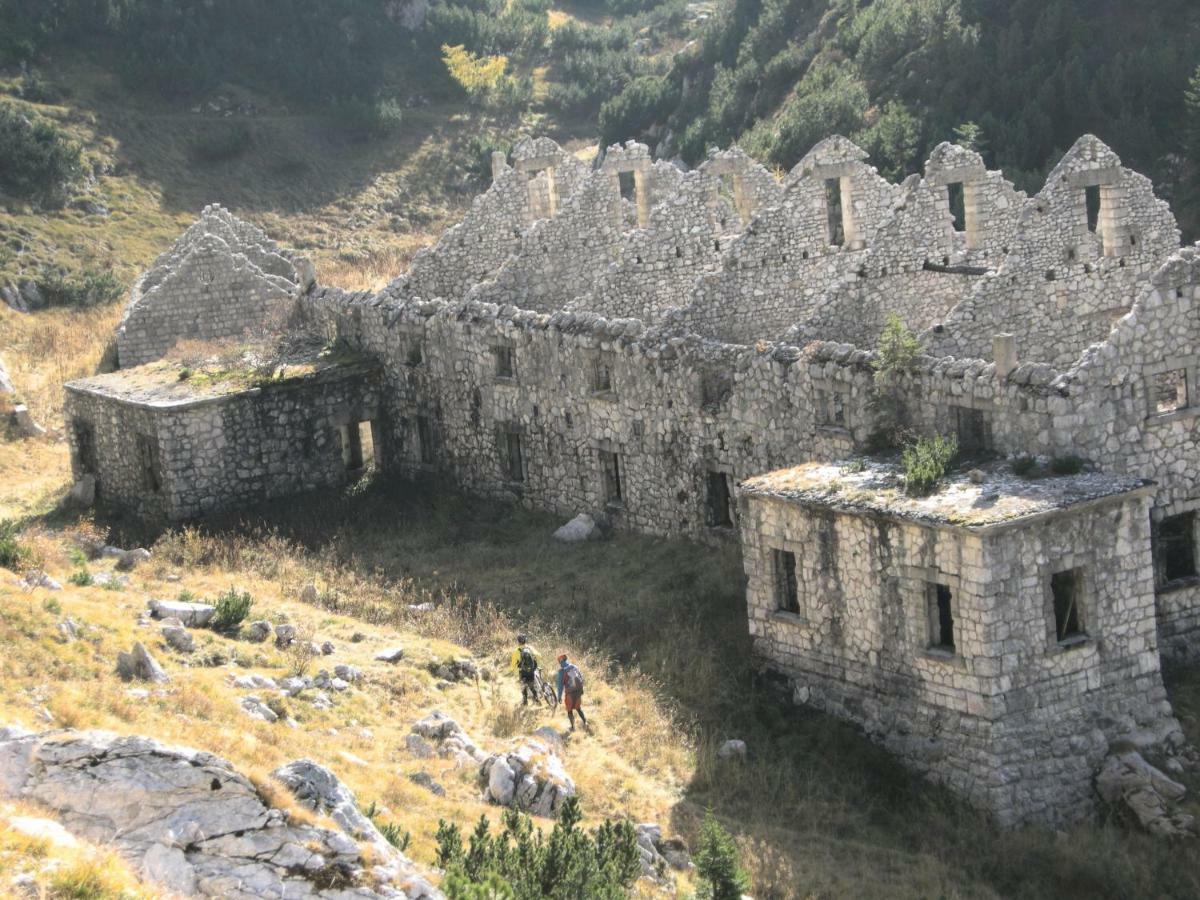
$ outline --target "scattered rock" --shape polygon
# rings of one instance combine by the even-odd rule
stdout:
[[[484,760],[480,768],[480,783],[484,790],[484,798],[501,805],[517,807],[536,815],[552,817],[557,815],[565,799],[576,792],[573,781],[568,777],[558,757],[550,747],[539,741],[530,740],[510,752],[491,756]]]
[[[2,359],[0,359],[0,395],[7,395],[15,393],[15,388]],[[0,296],[3,292],[3,288],[0,288]]]
[[[556,530],[553,535],[556,540],[568,543],[582,542],[600,537],[599,529],[593,517],[585,513],[581,513]]]
[[[279,686],[274,679],[260,674],[249,674],[237,677],[233,681],[233,687],[240,689],[259,690],[278,690]]]
[[[738,759],[745,762],[747,754],[747,746],[744,741],[736,739],[732,739],[724,742],[718,749],[716,754],[719,759],[725,760]]]
[[[319,646],[320,654],[326,656],[331,655],[335,652],[335,648],[332,642],[326,641]]]
[[[173,625],[164,625],[161,630],[162,635],[167,644],[173,649],[180,652],[189,653],[195,649],[194,637],[184,627]]]
[[[1124,807],[1147,832],[1164,837],[1178,837],[1194,832],[1193,816],[1177,811],[1174,807],[1186,796],[1186,788],[1149,763],[1135,749],[1107,757],[1096,779],[1096,789],[1101,798],[1110,804]]]
[[[464,681],[473,681],[479,677],[479,669],[476,663],[472,660],[464,658],[456,658],[451,660],[430,662],[428,667],[431,673],[443,681],[453,683]]]
[[[299,677],[290,677],[282,679],[278,683],[279,689],[290,696],[296,696],[311,685],[311,680]]]
[[[245,638],[250,642],[261,643],[265,641],[271,634],[273,629],[270,623],[265,620],[256,620],[250,624],[244,633]]]
[[[61,584],[44,572],[39,570],[31,570],[26,572],[21,581],[22,586],[30,589],[41,588],[52,591],[58,591],[62,589]]]
[[[427,742],[420,734],[414,733],[409,733],[405,739],[405,744],[410,753],[416,757],[422,759],[431,758],[435,755],[435,751],[432,745]]]
[[[150,600],[148,605],[152,615],[158,619],[176,618],[186,627],[202,627],[208,625],[215,614],[215,606],[208,604],[180,601],[161,600]]]
[[[333,704],[331,698],[323,691],[317,690],[310,699],[311,704],[315,709],[324,710],[332,708]]]
[[[396,663],[403,659],[405,651],[401,648],[393,648],[382,651],[374,656],[374,660],[390,663]]]
[[[256,696],[252,695],[247,695],[241,699],[241,708],[247,715],[265,722],[273,723],[278,720],[279,716]]]
[[[18,431],[23,437],[36,438],[45,435],[46,430],[33,419],[26,405],[18,404],[13,407],[12,417]]]
[[[409,778],[413,783],[425,788],[435,795],[440,797],[445,796],[445,788],[431,777],[427,772],[420,771],[410,775]]]
[[[367,635],[361,632],[354,632],[350,639],[351,643],[361,643],[367,639]]]
[[[116,569],[123,571],[129,571],[151,558],[150,552],[144,548],[136,548],[123,553],[116,563]]]
[[[72,487],[69,492],[68,499],[72,504],[86,508],[90,507],[95,503],[96,481],[95,475],[85,474]]]
[[[123,589],[129,585],[130,581],[130,577],[126,575],[109,572],[98,572],[93,575],[92,579],[93,585],[103,587],[109,587],[117,589]]]
[[[334,667],[334,673],[336,677],[350,683],[358,683],[361,679],[361,671],[357,668],[353,666],[345,664],[339,664]]]
[[[275,642],[278,647],[283,648],[288,646],[294,641],[296,634],[295,626],[290,624],[279,624],[274,627],[275,638]]]
[[[316,604],[319,598],[319,593],[315,584],[310,583],[305,585],[300,594],[300,601],[309,604]]]
[[[158,683],[166,683],[170,680],[167,674],[141,643],[137,641],[129,653],[122,652],[118,654],[117,667],[117,674],[125,680],[140,680]]]
[[[435,604],[431,602],[425,602],[418,604],[412,604],[408,605],[408,610],[412,612],[417,612],[421,613],[428,612],[432,612],[435,608]]]
[[[680,871],[687,871],[693,868],[686,844],[678,838],[663,839],[661,826],[650,823],[642,823],[635,827],[639,852],[641,858],[642,876],[663,885],[669,884],[670,880],[665,877],[666,868],[671,868]]]
[[[57,629],[64,642],[68,643],[79,638],[79,626],[74,620],[68,617],[57,625]]]
[[[412,732],[426,738],[441,741],[453,734],[464,732],[457,722],[439,710],[434,710],[412,725]]]

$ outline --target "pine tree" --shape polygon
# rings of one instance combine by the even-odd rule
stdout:
[[[720,824],[709,809],[701,828],[699,848],[694,860],[702,884],[697,894],[698,900],[739,900],[749,886],[749,879],[739,862],[737,847],[732,837]]]

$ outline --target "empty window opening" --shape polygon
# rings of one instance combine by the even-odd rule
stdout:
[[[701,407],[708,409],[714,409],[719,407],[732,395],[733,383],[732,373],[727,372],[704,372],[701,376]]]
[[[497,345],[492,348],[494,363],[494,374],[497,379],[515,379],[515,361],[513,347],[505,345]]]
[[[621,504],[623,499],[619,453],[600,450],[599,458],[602,480],[602,488],[604,499],[607,504]]]
[[[636,180],[634,171],[623,171],[618,173],[618,179],[620,195],[623,199],[636,203]]]
[[[1190,511],[1185,513],[1163,518],[1156,526],[1154,536],[1154,545],[1156,568],[1160,585],[1197,577],[1195,541],[1195,513]]]
[[[598,394],[605,394],[613,392],[613,354],[608,351],[603,351],[596,357],[592,369],[592,392]]]
[[[1155,374],[1152,379],[1152,402],[1154,411],[1159,414],[1169,413],[1186,408],[1188,404],[1188,390],[1186,369],[1178,369]]]
[[[842,246],[845,242],[845,237],[841,181],[838,177],[825,180],[825,191],[827,215],[827,236],[830,246]]]
[[[83,420],[75,419],[72,424],[77,454],[77,460],[81,474],[88,475],[96,475],[98,471],[98,464],[95,440],[95,430],[93,424]]]
[[[424,355],[421,341],[418,339],[413,339],[409,345],[406,360],[406,364],[410,367],[420,367],[424,362]]]
[[[162,484],[161,466],[157,441],[149,436],[138,434],[136,438],[136,446],[139,469],[143,488],[153,493],[160,493]]]
[[[819,418],[818,422],[821,426],[844,428],[846,424],[846,400],[845,395],[842,391],[834,390],[818,390],[817,395],[817,410]]]
[[[1051,574],[1051,590],[1053,599],[1056,637],[1060,643],[1085,637],[1082,604],[1082,590],[1083,584],[1082,571],[1077,568]]]
[[[953,218],[953,227],[955,232],[963,233],[967,230],[964,186],[962,182],[955,182],[947,185],[949,210]]]
[[[1102,203],[1101,189],[1100,185],[1092,185],[1085,188],[1085,201],[1088,231],[1094,234],[1099,232],[1099,227]]]
[[[419,459],[422,464],[433,464],[435,460],[433,429],[431,419],[427,416],[417,416],[416,421],[419,451]]]
[[[372,425],[370,419],[340,427],[339,431],[341,440],[343,464],[347,472],[357,475],[365,474],[375,468],[375,450]]]
[[[775,598],[777,610],[799,615],[800,611],[795,553],[787,551],[776,549],[772,551]]]
[[[952,592],[948,585],[937,583],[927,583],[926,598],[928,630],[928,646],[933,649],[955,653],[954,619],[952,609]]]
[[[501,431],[499,443],[502,472],[503,476],[510,482],[524,482],[524,467],[522,441],[521,433],[511,430]]]
[[[990,423],[985,411],[963,407],[953,407],[955,419],[955,428],[959,452],[965,456],[986,454],[992,452],[992,439]]]
[[[734,523],[729,477],[726,473],[718,471],[708,471],[707,476],[707,491],[706,493],[708,526],[713,527],[732,527]]]

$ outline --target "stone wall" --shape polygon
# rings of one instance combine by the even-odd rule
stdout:
[[[1147,279],[1179,247],[1180,235],[1168,204],[1155,198],[1150,180],[1121,166],[1119,157],[1090,134],[1082,137],[1048,177],[1043,191],[1023,204],[1019,226],[1004,250],[1004,263],[924,337],[932,351],[943,355],[974,356],[986,354],[994,333],[1014,333],[1021,357],[1064,368],[1070,366],[1089,345],[1106,338],[1114,322],[1128,311],[1134,299],[1144,292]],[[1093,191],[1093,227],[1089,227],[1088,188]]]
[[[310,288],[314,279],[311,263],[279,248],[260,231],[217,206],[206,207],[201,216],[133,287],[130,301],[117,335],[118,360],[123,367],[135,366],[161,358],[180,340],[208,341],[239,337],[272,324],[278,327],[297,296]]]
[[[1143,728],[1163,733],[1178,729],[1162,686],[1156,649],[1147,496],[1128,495],[1098,507],[1060,513],[1037,523],[997,530],[954,529],[800,503],[754,493],[742,497],[742,533],[750,624],[756,652],[793,680],[796,700],[855,722],[915,769],[994,813],[1002,823],[1068,824],[1093,812],[1092,777],[1112,741]],[[1087,639],[1070,646],[1057,643],[1047,585],[1051,572],[1078,566],[1086,570]],[[927,607],[930,584],[946,584],[952,593],[954,649],[931,648]],[[775,549],[794,552],[799,612],[778,611]]]
[[[374,368],[352,365],[253,389],[183,404],[141,402],[124,399],[107,390],[120,373],[73,384],[67,388],[65,414],[75,476],[96,475],[99,501],[149,520],[183,520],[219,509],[234,508],[307,490],[345,483],[348,477],[342,430],[364,420],[375,423],[373,442],[377,454],[386,438],[379,416],[378,376]]]

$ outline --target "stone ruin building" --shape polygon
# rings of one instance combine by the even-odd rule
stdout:
[[[861,149],[841,136],[826,139],[780,179],[734,148],[684,172],[631,141],[587,163],[542,138],[493,155],[493,182],[458,223],[380,293],[352,293],[319,284],[310,264],[213,206],[137,284],[118,338],[121,370],[69,384],[65,403],[76,476],[92,475],[104,503],[171,521],[354,478],[371,466],[560,514],[590,513],[623,530],[743,545],[750,630],[763,663],[792,682],[795,700],[855,721],[913,767],[1011,823],[1072,821],[1093,811],[1092,776],[1113,746],[1177,747],[1183,740],[1162,686],[1161,661],[1200,657],[1200,569],[1197,564],[1200,254],[1184,246],[1169,206],[1096,137],[1083,136],[1031,198],[965,148],[943,144],[901,185],[882,179]],[[858,460],[879,424],[873,349],[890,315],[917,331],[924,353],[900,380],[914,429],[956,436],[965,455],[993,461],[920,501],[904,496],[888,466]],[[232,339],[295,321],[336,348],[298,361],[285,378],[188,379],[165,353],[179,341]],[[1032,479],[1013,470],[1016,458],[1082,460],[1083,472]]]

